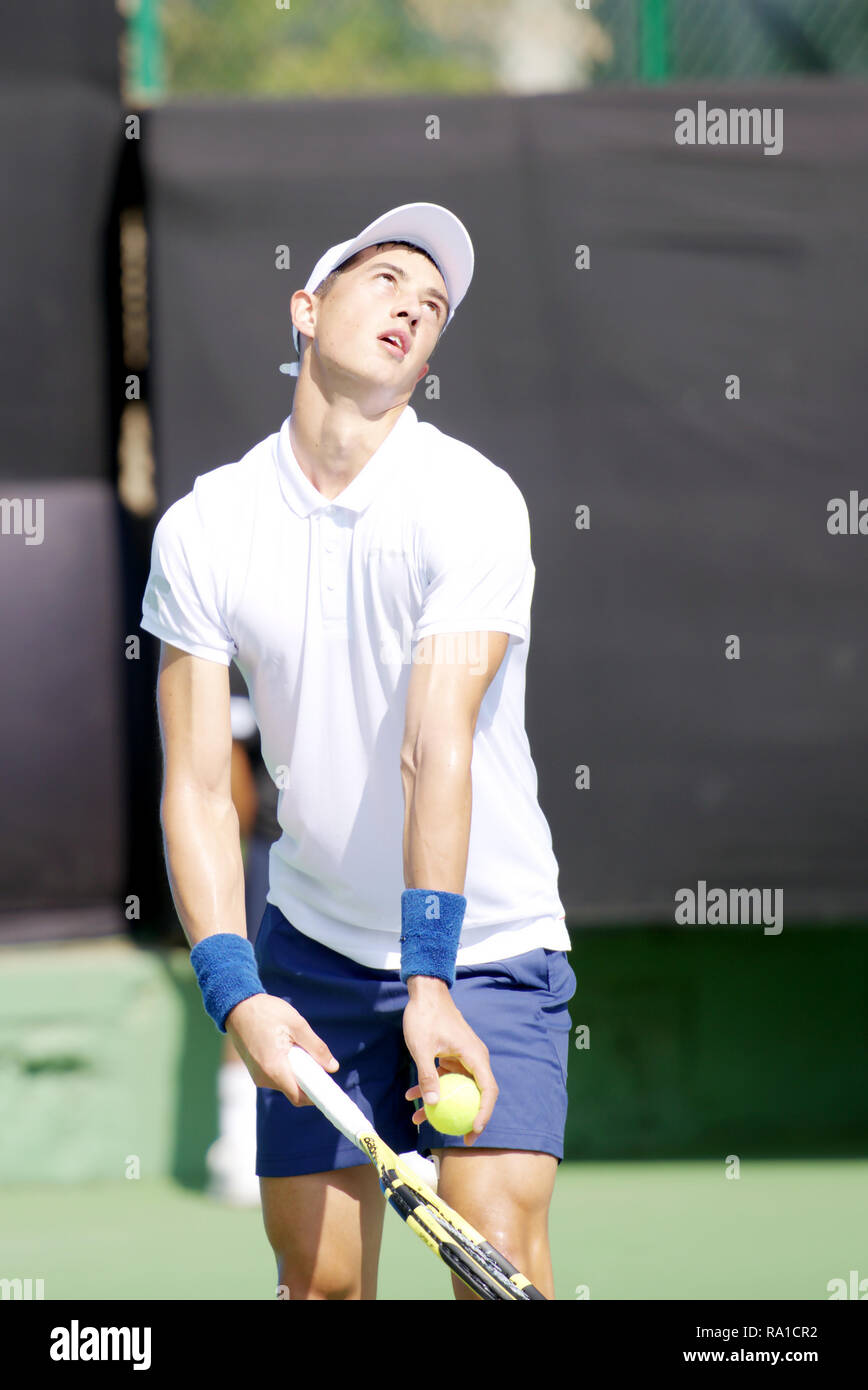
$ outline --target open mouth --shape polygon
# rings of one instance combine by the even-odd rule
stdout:
[[[396,358],[402,359],[407,355],[401,338],[397,335],[388,335],[381,335],[377,340],[385,345]]]

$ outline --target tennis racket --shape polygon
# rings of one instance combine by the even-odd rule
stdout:
[[[316,1060],[298,1046],[291,1047],[289,1057],[296,1080],[314,1104],[375,1166],[384,1196],[400,1217],[461,1280],[486,1301],[547,1301],[542,1293],[454,1210],[447,1205],[376,1133],[367,1117]]]

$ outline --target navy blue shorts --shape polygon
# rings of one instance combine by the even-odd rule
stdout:
[[[274,905],[268,904],[257,935],[255,953],[265,990],[288,1000],[330,1048],[341,1067],[333,1076],[367,1115],[384,1141],[398,1152],[464,1145],[461,1137],[443,1136],[427,1123],[413,1125],[414,1102],[405,1100],[405,1091],[417,1083],[416,1069],[403,1038],[402,1017],[409,994],[397,971],[366,968],[297,931]],[[451,997],[467,1022],[488,1048],[499,1094],[491,1117],[475,1146],[547,1152],[562,1160],[567,1101],[566,1081],[571,1025],[568,1004],[577,986],[566,952],[539,948],[500,962],[458,967]],[[276,1177],[331,1171],[365,1162],[358,1150],[314,1107],[294,1107],[280,1090],[257,1088],[257,1176]]]

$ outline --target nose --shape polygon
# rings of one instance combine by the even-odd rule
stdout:
[[[397,310],[398,316],[407,318],[414,324],[418,322],[421,314],[421,306],[415,297],[413,291],[408,287],[404,287],[404,291],[403,296],[399,298],[398,302],[400,306]]]

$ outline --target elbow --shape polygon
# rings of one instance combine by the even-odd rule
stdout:
[[[164,835],[181,826],[206,820],[210,824],[218,824],[237,815],[231,796],[225,789],[205,788],[179,780],[167,779],[161,796],[159,808],[160,822]]]
[[[451,730],[435,735],[430,735],[424,739],[420,735],[412,742],[404,742],[401,753],[401,775],[406,786],[412,784],[423,767],[437,769],[442,773],[449,772],[462,775],[469,772],[473,753],[473,741],[472,732]]]
[[[401,780],[405,790],[411,788],[414,783],[418,767],[417,754],[417,746],[415,741],[411,743],[406,741],[401,746],[400,763]]]
[[[401,746],[400,763],[402,770],[406,769],[411,771],[415,769],[418,759],[419,739],[416,733],[409,735],[405,733]]]

